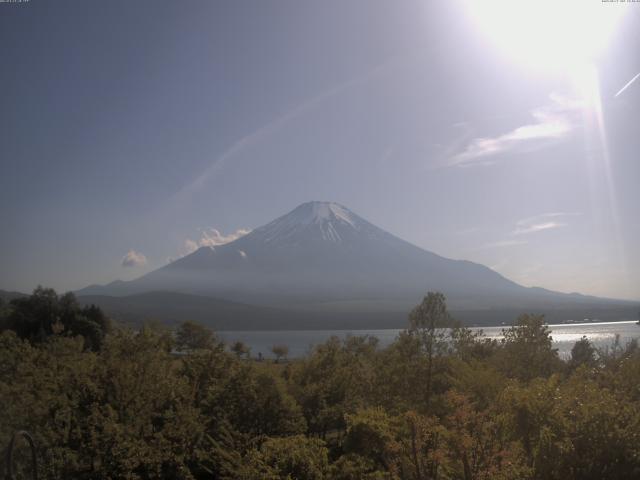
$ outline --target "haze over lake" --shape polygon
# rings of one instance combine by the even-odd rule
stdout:
[[[402,330],[398,329],[380,329],[376,330],[326,330],[304,331],[298,330],[276,331],[231,331],[219,332],[218,336],[227,343],[240,340],[250,347],[252,356],[257,357],[260,352],[266,358],[272,358],[271,348],[275,345],[285,345],[289,347],[289,358],[299,358],[308,354],[313,346],[324,342],[332,336],[344,338],[350,335],[357,336],[371,335],[379,339],[379,347],[385,347],[391,344]],[[562,358],[569,358],[571,349],[576,342],[585,336],[598,348],[602,349],[611,348],[615,341],[618,334],[621,347],[625,345],[634,339],[640,338],[640,326],[631,320],[621,322],[609,322],[549,325],[554,342],[554,346]],[[486,338],[502,339],[502,330],[510,326],[496,326],[479,329],[474,327],[474,331],[482,330]]]

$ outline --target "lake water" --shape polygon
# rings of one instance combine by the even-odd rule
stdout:
[[[315,345],[323,343],[333,335],[344,338],[350,335],[357,336],[369,335],[378,337],[380,347],[386,347],[394,341],[401,330],[397,329],[384,329],[380,330],[319,330],[255,331],[230,331],[218,332],[218,336],[228,343],[239,340],[251,347],[251,355],[256,358],[260,352],[265,358],[272,358],[271,348],[275,345],[285,345],[289,347],[289,358],[298,358],[307,355]],[[575,342],[586,336],[597,348],[605,348],[612,345],[617,335],[619,335],[621,344],[625,345],[634,338],[640,338],[640,327],[633,321],[618,322],[567,324],[549,325],[554,344],[562,358],[567,358]],[[481,328],[486,337],[500,339],[503,326]]]

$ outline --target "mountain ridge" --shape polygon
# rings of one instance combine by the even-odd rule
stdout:
[[[203,247],[135,280],[79,290],[78,295],[125,296],[152,291],[168,291],[190,295],[205,296],[256,306],[278,308],[297,308],[308,312],[314,306],[330,303],[337,305],[358,302],[376,304],[377,311],[397,311],[399,305],[406,311],[418,302],[426,291],[437,290],[446,294],[451,309],[459,311],[509,309],[538,310],[542,307],[552,310],[630,304],[623,301],[550,291],[539,287],[523,287],[483,265],[465,260],[452,260],[416,246],[378,227],[336,202],[305,202],[289,212],[229,243],[213,247]]]

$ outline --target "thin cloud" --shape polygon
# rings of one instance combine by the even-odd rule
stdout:
[[[448,165],[453,166],[464,166],[494,163],[489,158],[501,154],[513,152],[535,151],[553,144],[566,137],[574,130],[576,123],[574,118],[575,112],[582,107],[582,103],[553,93],[550,97],[551,103],[531,111],[531,115],[536,122],[518,127],[508,133],[494,137],[481,137],[473,139],[462,151],[449,158]]]
[[[128,251],[126,255],[122,258],[121,262],[121,266],[126,267],[138,267],[143,266],[147,264],[147,259],[143,254],[132,249]]]
[[[516,226],[511,235],[524,235],[569,226],[566,222],[561,220],[567,217],[579,215],[578,213],[552,212],[523,219],[516,222]]]
[[[513,233],[515,235],[522,235],[547,230],[559,228],[567,226],[566,223],[555,222],[549,221],[551,222],[547,222],[518,227]]]
[[[511,231],[507,233],[504,239],[483,244],[471,251],[480,251],[494,249],[501,249],[519,246],[528,245],[529,241],[523,238],[523,236],[549,230],[561,228],[568,226],[565,218],[582,214],[578,213],[555,212],[551,212],[522,219],[516,222],[515,226]]]
[[[454,139],[445,146],[440,146],[441,150],[439,164],[447,164],[456,156],[456,152],[460,151],[475,135],[475,130],[469,122],[462,121],[454,124],[451,127],[455,129],[459,132]]]
[[[341,94],[350,89],[365,83],[375,76],[395,66],[396,62],[388,61],[382,63],[363,74],[357,76],[323,91],[299,104],[239,139],[219,156],[213,160],[209,167],[194,180],[172,196],[172,200],[190,195],[204,186],[209,179],[225,166],[227,162],[246,149],[254,146],[272,135],[296,119],[314,110],[326,101]]]

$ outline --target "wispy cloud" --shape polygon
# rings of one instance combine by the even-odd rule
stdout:
[[[328,100],[338,96],[344,92],[364,84],[377,75],[393,68],[397,65],[396,61],[391,60],[382,63],[366,72],[327,89],[307,99],[261,126],[255,130],[241,137],[233,143],[210,163],[209,167],[190,183],[185,186],[171,197],[174,201],[179,198],[190,195],[201,188],[220,170],[232,159],[242,152],[258,144],[290,124],[295,120],[313,111]]]
[[[226,235],[214,228],[208,228],[201,231],[201,237],[197,240],[186,239],[183,246],[183,256],[193,252],[199,248],[204,246],[213,247],[226,244],[236,240],[241,237],[251,232],[251,230],[249,229],[242,228]]]
[[[566,217],[580,215],[577,213],[553,212],[539,215],[523,219],[516,222],[515,228],[512,232],[512,235],[524,235],[538,232],[565,227],[568,225],[565,221]]]
[[[126,267],[136,267],[143,266],[147,264],[147,259],[143,254],[132,249],[128,251],[126,255],[122,258],[121,262],[121,266]]]
[[[515,235],[520,235],[538,232],[540,231],[554,229],[564,227],[568,225],[564,223],[551,221],[547,222],[524,226],[520,226],[512,233]]]
[[[522,219],[517,221],[511,231],[507,233],[503,239],[486,243],[476,248],[475,251],[494,249],[498,249],[526,245],[530,242],[522,237],[527,235],[548,230],[556,229],[568,226],[567,219],[569,217],[580,215],[580,213],[554,212],[550,212]]]
[[[551,102],[544,106],[532,110],[531,115],[535,122],[518,127],[507,133],[494,137],[479,137],[472,140],[465,146],[463,150],[449,158],[448,162],[449,166],[464,166],[494,163],[490,158],[503,153],[535,151],[553,144],[566,137],[572,132],[576,125],[575,114],[582,106],[581,102],[567,98],[553,93],[550,97]]]

